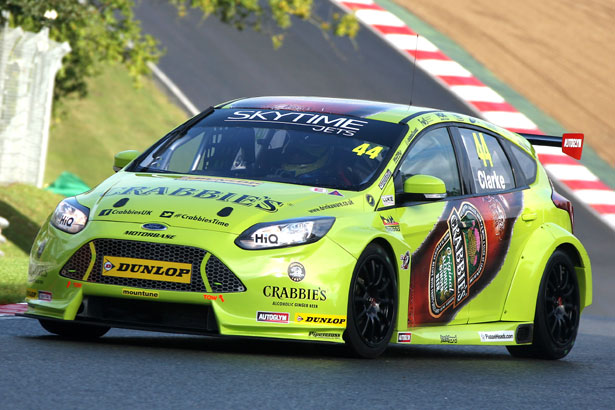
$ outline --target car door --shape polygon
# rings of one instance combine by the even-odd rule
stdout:
[[[451,246],[449,222],[452,209],[458,208],[467,189],[461,183],[457,153],[452,142],[449,130],[446,126],[438,125],[426,129],[414,139],[395,173],[395,202],[399,208],[399,221],[400,229],[405,241],[410,245],[411,259],[410,285],[408,307],[408,328],[424,324],[450,323],[455,324],[467,323],[469,311],[461,311],[462,303],[455,304],[457,293],[463,291],[456,282],[456,276],[454,271],[453,250]],[[430,175],[440,178],[445,184],[447,195],[445,199],[428,201],[403,193],[403,181],[413,175]],[[456,235],[461,231],[457,230]]]
[[[524,207],[524,192],[528,192],[527,180],[516,159],[510,142],[494,133],[480,127],[461,126],[451,129],[465,163],[464,173],[471,191],[471,197],[466,199],[466,207],[471,208],[480,220],[479,229],[475,231],[476,241],[486,251],[482,253],[474,250],[473,240],[468,241],[468,267],[476,266],[476,270],[471,272],[468,278],[469,288],[469,323],[491,322],[500,320],[512,278],[525,242],[536,223],[533,219],[524,217],[525,221],[521,221],[519,217]]]

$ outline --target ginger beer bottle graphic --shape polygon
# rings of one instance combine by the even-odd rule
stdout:
[[[453,318],[457,311],[490,283],[500,270],[508,250],[513,227],[522,207],[522,192],[479,197],[449,202],[437,223],[426,239],[412,255],[408,327],[431,323],[447,323]]]

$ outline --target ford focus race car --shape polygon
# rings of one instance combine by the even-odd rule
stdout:
[[[557,359],[567,355],[574,343],[582,310],[592,302],[591,270],[587,252],[572,232],[573,216],[571,203],[554,190],[528,139],[473,117],[418,107],[365,101],[291,97],[246,98],[210,108],[175,129],[144,152],[124,151],[115,156],[114,168],[119,171],[91,191],[61,201],[39,233],[32,246],[26,316],[38,319],[46,330],[67,337],[99,337],[113,327],[209,335],[245,336],[344,343],[359,357],[376,357],[391,343],[410,344],[505,345],[512,355]],[[553,143],[554,137],[527,137],[537,143]],[[576,150],[577,142],[563,144]]]

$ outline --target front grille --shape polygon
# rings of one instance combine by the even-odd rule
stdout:
[[[218,293],[243,292],[245,289],[242,283],[230,270],[227,266],[222,263],[219,259],[212,255],[207,262],[206,267],[206,271],[207,277],[213,292]]]
[[[208,305],[196,305],[128,299],[120,299],[105,297],[85,296],[80,311],[75,319],[93,322],[99,322],[113,326],[152,330],[173,331],[185,331],[199,333],[218,333],[218,328],[213,309]]]
[[[92,270],[85,280],[89,282],[149,289],[206,293],[207,291],[200,273],[200,266],[208,251],[202,249],[188,246],[113,239],[97,239],[93,241],[96,257]],[[132,278],[126,278],[102,275],[102,268],[104,256],[133,258],[172,262],[188,263],[192,265],[191,283],[181,283]],[[206,274],[213,292],[217,293],[242,292],[246,290],[241,281],[214,255],[210,255],[209,259],[206,265]],[[89,242],[78,249],[60,271],[60,275],[72,279],[83,280],[92,259]]]
[[[89,245],[86,244],[79,249],[69,260],[64,266],[61,271],[61,275],[68,278],[79,280],[81,280],[85,273],[91,261],[92,257],[91,251]]]

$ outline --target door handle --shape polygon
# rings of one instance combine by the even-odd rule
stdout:
[[[522,220],[528,222],[535,220],[537,217],[537,216],[536,212],[531,211],[527,211],[522,214]]]

